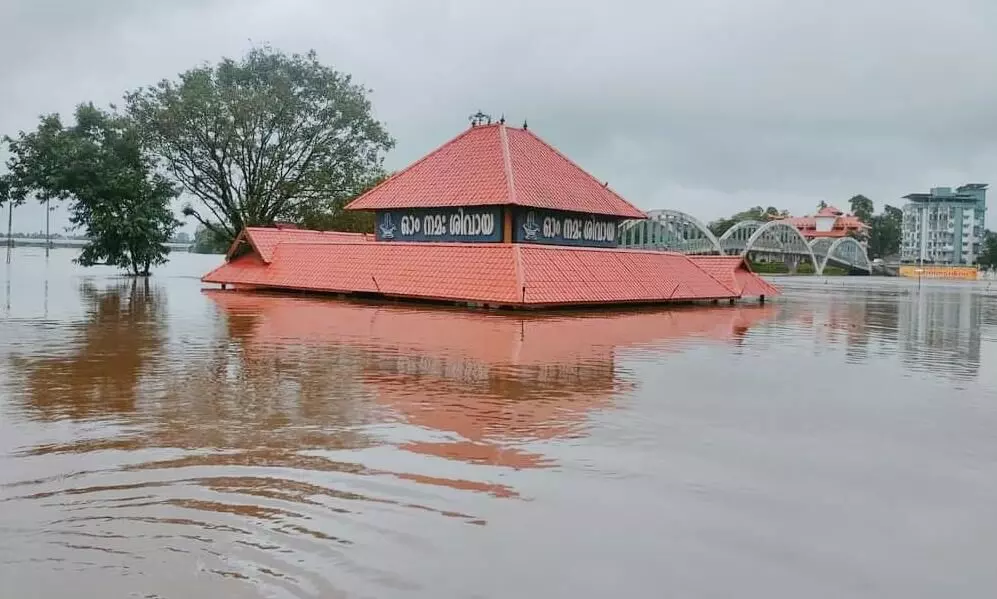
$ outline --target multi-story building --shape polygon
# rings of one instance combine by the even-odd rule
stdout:
[[[959,186],[955,191],[947,187],[932,188],[929,193],[916,193],[905,196],[907,203],[903,208],[903,217],[901,251],[901,261],[909,263],[942,264],[974,264],[980,252],[984,233],[987,184],[975,183]]]

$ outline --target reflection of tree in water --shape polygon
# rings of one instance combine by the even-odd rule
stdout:
[[[24,375],[29,404],[44,419],[56,419],[67,417],[77,419],[96,418],[135,411],[139,381],[143,371],[161,350],[165,337],[165,299],[149,286],[148,281],[134,281],[104,289],[98,289],[88,282],[80,287],[80,297],[87,310],[86,320],[67,334],[64,342],[70,354],[36,358],[13,358],[15,368]]]

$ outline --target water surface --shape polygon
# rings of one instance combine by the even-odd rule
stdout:
[[[179,253],[147,283],[117,276],[113,270],[75,268],[72,250],[17,248],[11,266],[0,265],[0,597],[724,597],[989,597],[997,588],[997,313],[997,285],[874,279],[780,279],[786,295],[771,305],[592,314],[507,315],[288,296],[203,292],[198,280],[219,258]]]

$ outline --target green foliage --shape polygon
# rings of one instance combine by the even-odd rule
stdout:
[[[874,214],[874,205],[871,199],[859,194],[850,198],[849,202],[852,214],[856,216],[862,223],[870,224]]]
[[[737,213],[728,218],[723,218],[713,221],[708,224],[709,229],[718,237],[739,222],[747,221],[751,220],[765,222],[769,220],[788,217],[790,213],[786,210],[780,210],[771,206],[764,208],[760,206],[755,206],[745,211]]]
[[[9,174],[6,174],[0,177],[0,207],[4,206],[11,198],[12,186],[13,185],[12,178]]]
[[[984,239],[981,250],[982,250],[977,260],[978,265],[985,268],[997,268],[997,232],[987,230],[984,235]]]
[[[868,235],[868,254],[870,258],[885,258],[899,253],[902,236],[902,210],[889,205],[884,205],[884,213],[872,216],[869,222],[870,228]]]
[[[5,138],[12,157],[8,161],[8,197],[21,201],[29,194],[42,201],[52,199],[70,201],[70,221],[74,229],[83,229],[90,243],[85,246],[77,260],[82,265],[108,264],[124,268],[135,276],[148,276],[152,266],[164,263],[169,250],[165,245],[178,224],[169,207],[178,191],[162,176],[155,173],[152,161],[142,150],[141,140],[130,119],[101,110],[89,103],[76,108],[74,125],[65,128],[58,115],[43,116],[36,131]]]
[[[781,261],[773,262],[750,262],[750,269],[757,274],[789,274],[789,268],[787,264]],[[813,264],[808,261],[801,261],[798,265],[795,274],[800,275],[812,275],[815,271]],[[843,268],[838,267],[831,265],[827,265],[823,272],[823,276],[843,276],[848,274],[848,270]]]
[[[300,223],[303,228],[326,231],[340,231],[362,233],[374,233],[375,218],[373,213],[366,211],[350,211],[342,209],[342,207],[387,179],[390,175],[385,172],[372,179],[352,197],[346,199],[343,204],[332,209],[308,209],[302,212]]]
[[[750,267],[752,271],[758,274],[786,274],[790,271],[788,267],[784,262],[778,261],[776,262],[751,262]]]
[[[224,59],[217,64],[190,69],[173,82],[168,80],[126,95],[127,111],[139,124],[147,144],[162,160],[172,176],[188,192],[199,199],[208,213],[187,205],[184,212],[229,242],[246,226],[268,226],[278,221],[311,222],[325,218],[335,221],[346,202],[382,173],[383,153],[393,146],[393,139],[373,117],[367,89],[352,82],[350,77],[321,64],[314,53],[289,55],[265,47],[253,49],[239,61]],[[367,226],[341,216],[340,221],[351,227]]]
[[[191,252],[202,254],[225,254],[231,244],[224,238],[220,236],[212,230],[202,226],[197,227]]]

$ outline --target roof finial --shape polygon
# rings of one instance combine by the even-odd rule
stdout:
[[[503,113],[499,121],[500,124],[504,125],[506,121],[504,114]]]
[[[469,119],[472,127],[484,124],[492,124],[492,117],[486,114],[479,110],[478,112],[470,116]]]
[[[526,119],[524,119],[523,126],[522,125],[523,130],[528,130],[528,124]]]

